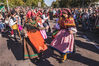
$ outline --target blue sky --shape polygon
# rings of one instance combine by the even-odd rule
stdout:
[[[51,6],[52,2],[57,0],[44,0],[44,1],[46,5]]]

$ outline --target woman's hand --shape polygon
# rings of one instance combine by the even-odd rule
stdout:
[[[45,30],[47,28],[41,27],[37,27],[41,30]]]
[[[47,26],[46,29],[49,29],[49,26]]]
[[[26,35],[25,33],[25,37],[28,37],[27,33]]]
[[[24,35],[25,37],[29,37],[28,36],[26,29],[23,29]]]
[[[71,30],[68,31],[70,32],[68,33],[73,34],[73,31]]]

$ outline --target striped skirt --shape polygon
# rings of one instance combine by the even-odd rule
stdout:
[[[47,35],[45,30],[40,30],[41,36],[42,34],[43,39],[47,39]]]
[[[51,47],[55,48],[57,50],[61,53],[69,53],[73,52],[74,41],[74,37],[72,33],[71,35],[68,30],[63,29],[61,30],[57,33],[57,34],[55,38],[51,43]]]

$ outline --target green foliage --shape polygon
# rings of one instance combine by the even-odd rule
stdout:
[[[56,0],[56,1],[52,3],[52,7],[57,8],[55,7],[59,7],[59,3],[58,0]]]
[[[42,8],[45,4],[44,5],[44,0],[8,0],[9,4],[10,7],[19,6],[30,6],[37,7],[38,6],[38,2],[41,2]],[[7,1],[5,0],[0,0],[0,2],[5,3],[3,4],[7,5]]]
[[[52,7],[85,7],[90,5],[91,3],[99,1],[99,0],[60,0],[62,1],[56,0],[57,1],[52,3]]]

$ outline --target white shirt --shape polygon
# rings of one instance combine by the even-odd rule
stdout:
[[[48,19],[48,17],[45,17],[44,13],[43,15],[42,15],[44,20]]]
[[[12,26],[17,23],[13,21],[14,20],[10,18],[9,22],[9,26]]]

